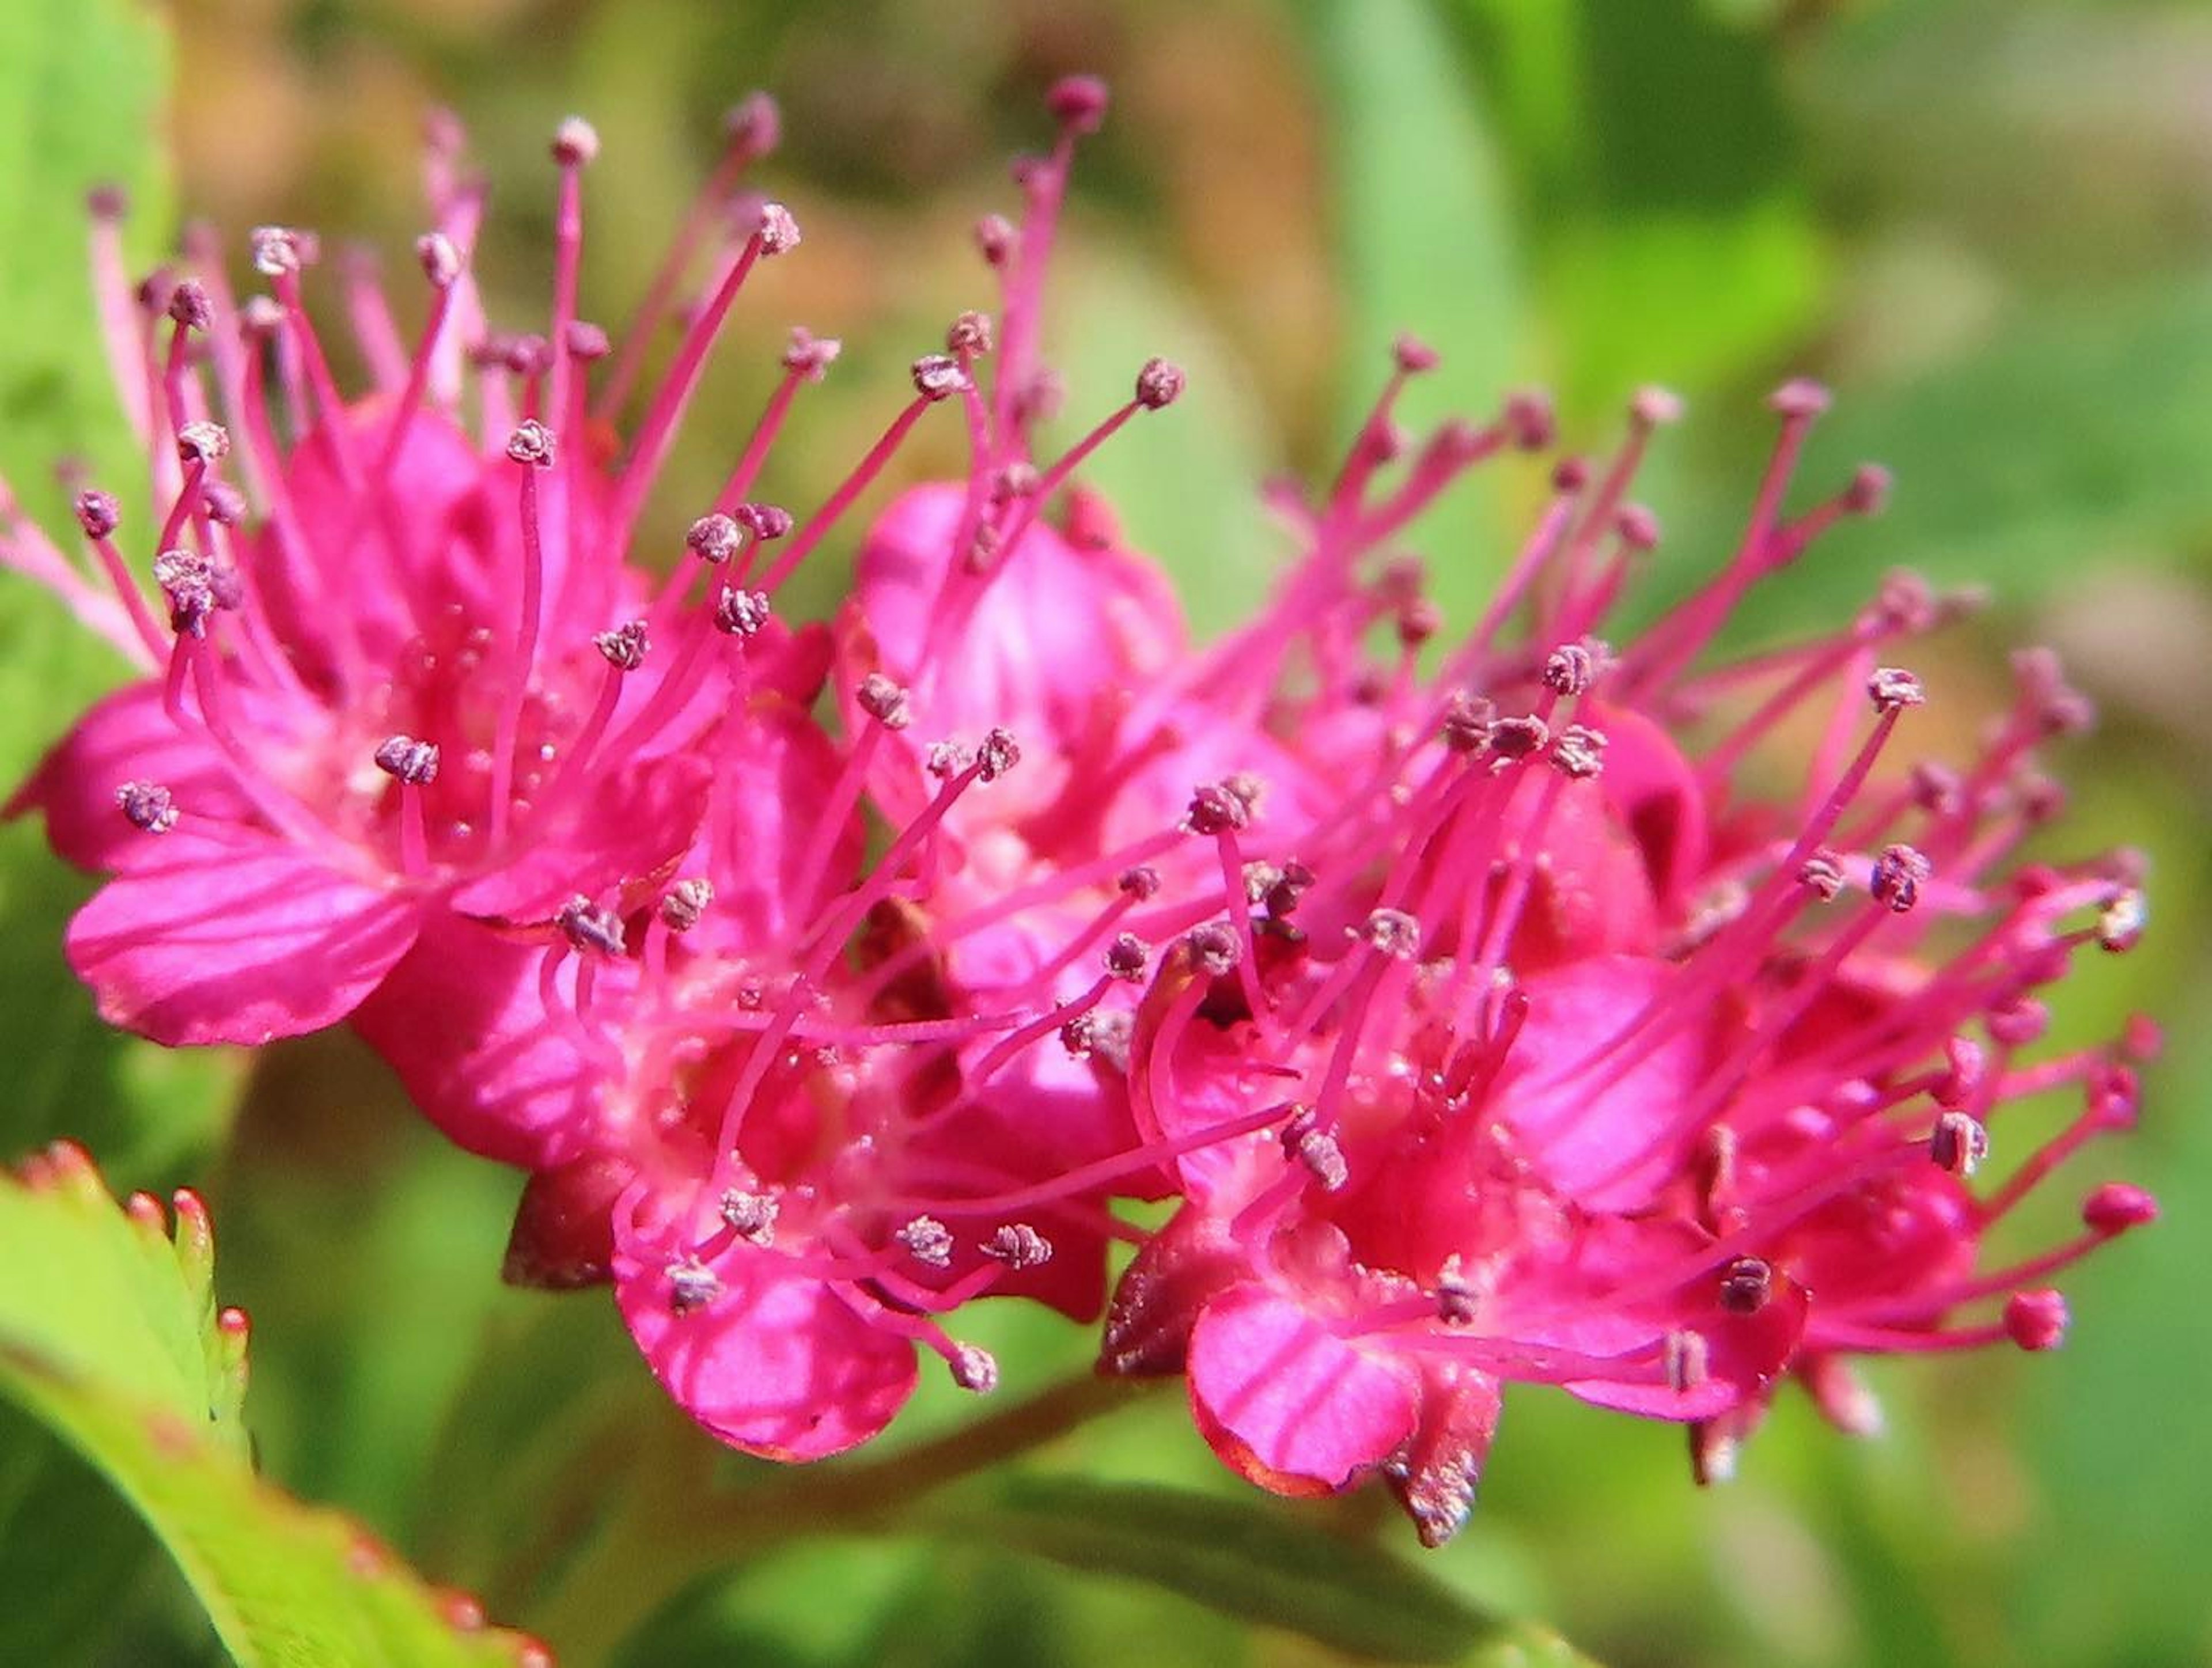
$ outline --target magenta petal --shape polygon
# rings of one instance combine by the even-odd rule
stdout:
[[[161,862],[168,835],[150,835],[133,827],[118,807],[115,792],[126,782],[145,782],[168,788],[179,812],[180,834],[202,816],[229,822],[252,818],[252,808],[233,783],[216,749],[202,733],[182,731],[163,708],[159,684],[140,682],[104,697],[52,750],[5,806],[10,817],[36,808],[45,814],[50,843],[64,859],[88,870],[112,870]]]
[[[65,944],[71,966],[94,991],[103,1019],[167,1045],[257,1044],[316,1030],[344,1018],[380,982],[414,942],[422,908],[413,896],[344,879],[315,860],[272,840],[214,840],[180,829],[162,837],[161,856],[107,883],[73,919]]]
[[[741,1246],[717,1259],[711,1269],[721,1289],[711,1301],[678,1313],[666,1269],[630,1251],[617,1256],[617,1299],[638,1346],[668,1392],[692,1417],[725,1442],[761,1457],[781,1460],[812,1460],[849,1449],[881,1432],[910,1395],[918,1377],[913,1343],[864,1321],[819,1279],[781,1274],[782,1258]]]
[[[545,837],[532,841],[520,860],[463,886],[453,895],[453,908],[461,914],[528,921],[548,919],[564,901],[578,894],[593,895],[625,883],[657,876],[672,869],[690,845],[705,812],[713,767],[704,758],[673,755],[619,771],[581,786],[582,803]]]
[[[1642,1204],[1674,1155],[1666,1145],[1623,1175],[1613,1175],[1623,1160],[1660,1138],[1701,1083],[1714,1046],[1709,1027],[1675,1027],[1655,1044],[1624,1054],[1625,1069],[1603,1070],[1594,1082],[1558,1073],[1555,1062],[1584,1058],[1593,1040],[1610,1037],[1633,1022],[1680,974],[1668,964],[1643,957],[1596,956],[1531,978],[1523,985],[1530,1000],[1528,1016],[1499,1085],[1504,1118],[1531,1149],[1539,1169],[1552,1184],[1590,1209],[1620,1210]]]
[[[593,1055],[587,1037],[545,1013],[538,981],[547,948],[503,937],[492,929],[442,916],[428,922],[416,947],[355,1015],[355,1028],[394,1069],[417,1107],[459,1145],[494,1160],[533,1169],[546,1169],[574,1157],[587,1145],[609,1063]],[[598,969],[594,1003],[612,1006],[623,998],[617,976],[624,964],[611,961]],[[573,1002],[576,961],[567,960],[556,986],[564,1001]]]
[[[1414,1431],[1419,1393],[1414,1374],[1402,1363],[1338,1337],[1303,1307],[1249,1283],[1228,1290],[1207,1305],[1192,1333],[1188,1367],[1194,1410],[1202,1431],[1225,1462],[1255,1483],[1285,1494],[1334,1492],[1392,1456]]]

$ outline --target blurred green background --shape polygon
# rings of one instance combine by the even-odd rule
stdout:
[[[74,201],[94,173],[138,172],[140,255],[155,257],[172,202],[228,234],[277,220],[379,248],[410,306],[417,133],[431,105],[458,110],[495,190],[481,264],[501,325],[528,328],[543,309],[552,194],[543,146],[560,116],[587,113],[605,143],[589,183],[586,312],[619,325],[712,154],[721,109],[757,85],[782,100],[787,142],[762,174],[805,227],[800,256],[763,269],[685,429],[653,537],[668,544],[750,422],[789,323],[844,337],[848,352],[775,463],[783,501],[814,502],[870,441],[951,313],[988,299],[966,227],[1011,200],[1005,158],[1045,136],[1036,97],[1056,74],[1087,68],[1112,80],[1114,113],[1081,163],[1050,334],[1075,422],[1111,409],[1144,356],[1166,353],[1192,373],[1188,401],[1114,443],[1094,471],[1139,538],[1178,573],[1202,623],[1233,618],[1280,553],[1252,489],[1267,474],[1326,470],[1402,328],[1444,351],[1413,412],[1487,411],[1507,384],[1553,388],[1571,446],[1607,445],[1633,386],[1662,381],[1690,400],[1640,488],[1668,531],[1646,598],[1684,590],[1725,553],[1770,430],[1759,398],[1785,374],[1819,374],[1839,396],[1812,450],[1808,495],[1870,457],[1898,473],[1892,507],[1755,595],[1746,631],[1770,634],[1838,620],[1893,564],[1993,588],[1992,611],[1923,657],[1956,751],[2005,694],[2004,646],[2055,643],[2106,719],[2058,761],[2075,800],[2052,849],[2137,845],[2153,858],[2154,931],[2137,954],[2086,968],[2068,991],[2063,1034],[2094,1039],[2140,1008],[2169,1028],[2137,1139],[2092,1149],[2029,1228],[2059,1237],[2081,1187],[2123,1174],[2160,1192],[2167,1219],[2081,1269],[2066,1350],[1876,1368],[1889,1434],[1846,1442],[1790,1398],[1726,1489],[1692,1489],[1680,1436],[1527,1390],[1511,1400],[1474,1523],[1425,1569],[1616,1665],[2196,1664],[2212,1659],[2212,1327],[2197,1282],[2212,1261],[2212,939],[2205,933],[2212,716],[2212,7],[2019,0],[178,0],[169,43],[46,66],[49,116],[0,184],[9,246],[78,238]],[[219,1289],[255,1319],[252,1422],[271,1477],[359,1513],[438,1580],[489,1590],[501,1621],[536,1621],[538,1537],[619,1495],[635,1441],[711,1463],[660,1411],[603,1299],[524,1296],[495,1280],[514,1181],[422,1132],[359,1050],[325,1040],[245,1063],[167,1058],[100,1034],[54,948],[80,888],[21,827],[0,835],[0,1038],[15,1068],[0,1148],[80,1135],[120,1186],[206,1185],[222,1239]],[[1326,1648],[1121,1579],[1082,1579],[940,1525],[936,1533],[807,1543],[685,1596],[627,1661],[1323,1663]],[[0,1661],[219,1661],[220,1654],[149,1538],[75,1460],[0,1408]],[[19,770],[104,674],[43,612],[0,627],[0,764]],[[0,463],[30,503],[58,446],[116,458],[109,418],[59,370],[0,360]],[[1236,1495],[1171,1396],[1094,1425],[1039,1463]],[[1419,540],[1460,618],[1498,570],[1538,482],[1508,470],[1439,512]],[[1013,1315],[994,1333],[1012,1390],[1080,1365],[1084,1332]],[[1403,1549],[1411,1539],[1366,1496],[1297,1513]],[[133,124],[152,98],[174,149],[168,172],[133,162]],[[614,1445],[580,1497],[548,1480],[593,1441]],[[901,1441],[969,1411],[933,1382]],[[1996,1132],[2014,1154],[2069,1110],[2054,1105]],[[60,309],[50,339],[90,364],[82,312]],[[5,329],[44,318],[19,283]]]

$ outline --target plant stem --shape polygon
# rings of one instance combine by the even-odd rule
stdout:
[[[683,1589],[705,1575],[806,1537],[881,1528],[896,1522],[909,1504],[929,1492],[1025,1453],[1136,1400],[1150,1381],[1103,1379],[1085,1374],[951,1432],[878,1460],[790,1470],[754,1487],[717,1490],[708,1482],[713,1469],[694,1439],[645,1455],[635,1482],[596,1538],[583,1548],[531,1622],[568,1668],[598,1668],[638,1626]]]

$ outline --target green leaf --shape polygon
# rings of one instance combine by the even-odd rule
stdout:
[[[1260,1499],[1222,1499],[1155,1485],[1102,1483],[1077,1476],[1021,1477],[986,1503],[962,1501],[927,1513],[930,1525],[981,1538],[1086,1574],[1118,1575],[1167,1588],[1231,1616],[1291,1630],[1334,1647],[1391,1661],[1456,1661],[1478,1650],[1497,1650],[1523,1640],[1517,1625],[1484,1613],[1395,1556],[1316,1528]]]
[[[173,1556],[234,1658],[247,1668],[343,1663],[428,1668],[517,1663],[528,1643],[510,1634],[457,1630],[440,1598],[350,1519],[295,1501],[253,1475],[240,1410],[245,1376],[243,1325],[218,1322],[213,1295],[212,1244],[204,1210],[191,1195],[179,1195],[174,1240],[153,1200],[118,1209],[82,1149],[61,1145],[30,1162],[22,1177],[0,1180],[0,1263],[10,1274],[0,1294],[0,1392],[63,1436],[135,1507]]]
[[[31,517],[65,546],[76,535],[53,467],[65,456],[86,462],[94,479],[123,494],[134,523],[143,526],[143,468],[111,385],[90,288],[84,194],[94,184],[120,184],[132,198],[131,255],[149,261],[169,234],[169,184],[157,142],[168,77],[169,42],[154,7],[128,0],[87,0],[87,3],[0,6],[0,314],[8,332],[0,366],[0,473]],[[84,889],[62,880],[33,828],[0,830],[0,1053],[19,1064],[0,1125],[0,1151],[26,1150],[64,1133],[96,1143],[118,1173],[135,1183],[164,1175],[212,1143],[237,1079],[234,1065],[219,1054],[167,1054],[132,1044],[100,1027],[61,961],[61,928]],[[0,574],[0,796],[9,791],[41,750],[123,668],[112,651],[27,580]]]

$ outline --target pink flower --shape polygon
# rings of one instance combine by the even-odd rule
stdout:
[[[2033,1060],[2039,998],[2084,943],[2124,949],[2141,925],[2130,861],[2007,870],[2017,839],[2053,808],[2032,749],[2084,718],[2046,657],[2025,656],[2018,707],[1967,773],[1894,761],[1920,683],[1879,657],[1941,622],[1947,607],[1902,577],[1844,632],[1748,661],[1693,670],[1737,597],[1840,515],[1873,507],[1875,476],[1791,521],[1781,500],[1819,392],[1795,384],[1777,397],[1784,433],[1735,561],[1692,601],[1620,650],[1596,637],[1652,523],[1620,498],[1663,402],[1643,397],[1624,452],[1601,475],[1563,466],[1553,504],[1485,620],[1425,679],[1413,659],[1370,666],[1356,634],[1396,582],[1367,589],[1354,567],[1449,443],[1431,441],[1395,494],[1369,506],[1358,458],[1311,521],[1315,543],[1273,616],[1240,636],[1299,646],[1319,694],[1268,704],[1288,740],[1352,789],[1338,814],[1264,849],[1305,883],[1193,932],[1163,965],[1132,1042],[1130,1085],[1142,1132],[1177,1148],[1182,1207],[1124,1277],[1107,1327],[1106,1370],[1185,1373],[1198,1428],[1227,1463],[1265,1487],[1297,1495],[1384,1476],[1431,1544],[1464,1520],[1508,1381],[1558,1383],[1588,1401],[1690,1424],[1700,1477],[1721,1474],[1784,1372],[1797,1371],[1838,1422],[1865,1429],[1874,1415],[1845,1368],[1850,1355],[2057,1341],[2064,1310],[2037,1282],[2153,1210],[2134,1190],[2094,1194],[2081,1239],[2018,1264],[1990,1265],[1984,1237],[2063,1155],[2134,1113],[2130,1046]],[[2063,1083],[2087,1089],[2089,1110],[1991,1196],[1966,1187],[2000,1110]],[[1814,737],[1801,787],[1787,797],[1744,785],[1767,734],[1803,719]]]
[[[157,596],[118,549],[116,500],[95,490],[77,500],[90,576],[12,517],[0,531],[0,555],[52,587],[143,674],[100,705],[56,749],[10,804],[44,810],[58,851],[110,879],[72,924],[68,951],[107,1018],[167,1043],[258,1042],[339,1021],[384,984],[426,931],[449,917],[542,922],[570,895],[600,893],[655,874],[688,847],[708,800],[710,771],[698,753],[716,718],[711,671],[742,626],[754,686],[808,700],[823,670],[820,632],[794,634],[722,584],[690,610],[620,560],[716,326],[750,269],[797,240],[788,214],[769,204],[732,256],[657,391],[626,462],[612,469],[589,441],[585,385],[607,337],[575,315],[582,173],[595,144],[574,122],[559,135],[560,245],[547,337],[488,337],[465,257],[482,210],[479,191],[456,182],[443,141],[433,154],[434,229],[418,246],[430,317],[411,352],[400,344],[374,279],[349,270],[345,296],[374,386],[350,399],[337,391],[301,293],[316,240],[276,227],[253,234],[254,263],[273,294],[234,301],[214,248],[196,238],[187,278],[157,274],[133,298],[121,290],[112,210],[104,203],[94,230],[119,385],[147,446],[160,525],[143,539]],[[789,528],[787,517],[740,503],[774,420],[724,496],[747,520],[716,562]],[[733,127],[720,191],[772,139],[772,112],[757,105]],[[825,357],[811,341],[794,348],[781,403]],[[635,356],[617,360],[603,406],[618,403]],[[465,400],[482,413],[476,436],[460,426]],[[734,596],[744,622],[716,614]]]

